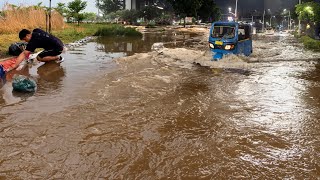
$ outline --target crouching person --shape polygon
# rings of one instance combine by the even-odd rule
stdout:
[[[17,59],[15,64],[10,70],[17,68],[22,61],[29,58],[30,53],[35,51],[35,49],[39,48],[43,48],[44,50],[40,53],[38,54],[37,59],[38,61],[45,62],[55,61],[55,62],[59,63],[63,61],[63,58],[59,55],[62,53],[63,49],[63,44],[61,40],[54,36],[40,29],[34,29],[31,34],[30,30],[24,29],[22,29],[19,33],[19,38],[24,41],[28,43],[25,50],[19,55]]]

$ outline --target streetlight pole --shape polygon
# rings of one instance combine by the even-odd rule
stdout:
[[[270,19],[270,27],[272,27],[272,18],[276,17],[275,16],[271,16]]]
[[[299,12],[298,20],[299,18],[298,27],[298,36],[302,35],[301,34],[301,23],[300,16],[301,12]],[[299,0],[299,4],[301,4],[301,0]]]
[[[98,7],[97,18],[96,17],[97,21],[99,21],[100,15],[100,0],[97,0],[97,7],[98,5],[97,9]]]
[[[237,22],[237,16],[238,4],[238,0],[236,0],[235,14],[235,19]]]
[[[263,19],[262,30],[264,33],[265,25],[265,9],[263,13]]]
[[[49,33],[51,33],[51,0],[49,0]]]
[[[291,22],[291,17],[290,10],[288,10],[289,13],[288,18],[288,30],[291,30],[291,23],[290,20]],[[288,9],[284,9],[283,11],[284,13],[288,11],[286,10]],[[286,19],[286,16],[285,17]]]
[[[293,29],[291,27],[291,18],[290,9],[289,11],[289,18],[288,16],[289,20],[289,30]]]
[[[271,27],[271,23],[272,15],[271,9],[268,9],[268,14],[270,14],[270,22],[269,26]]]
[[[236,14],[232,13],[232,8],[230,7],[228,8],[230,15],[231,13],[234,17],[234,21],[236,21]]]

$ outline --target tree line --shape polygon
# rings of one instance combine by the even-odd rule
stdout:
[[[214,0],[144,0],[144,2],[147,6],[140,7],[139,10],[125,10],[125,5],[124,0],[96,0],[97,7],[102,13],[104,17],[112,19],[112,18],[117,17],[132,23],[136,22],[138,18],[142,18],[148,21],[154,20],[160,24],[169,23],[174,17],[184,19],[187,17],[193,17],[197,20],[201,20],[204,22],[211,22],[220,18],[220,10],[217,6]],[[142,2],[137,0],[138,4]]]
[[[316,2],[312,0],[304,0],[307,1],[301,4],[295,6],[295,15],[303,24],[305,28],[304,29],[306,33],[307,34],[312,37],[314,37],[318,36],[319,39],[320,35],[320,3]]]

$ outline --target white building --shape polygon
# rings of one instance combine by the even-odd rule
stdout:
[[[125,9],[129,10],[134,9],[134,10],[138,10],[146,6],[150,5],[154,5],[159,2],[161,2],[161,0],[124,0],[124,5]]]
[[[136,10],[137,8],[137,0],[125,0],[125,9],[129,10],[133,9]]]

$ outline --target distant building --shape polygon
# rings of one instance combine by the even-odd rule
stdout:
[[[124,0],[124,3],[125,9],[129,10],[134,9],[134,10],[138,10],[146,6],[151,5],[159,1],[155,0]]]
[[[134,10],[137,9],[137,0],[125,0],[124,6],[126,7],[124,8],[129,10],[134,9]]]

